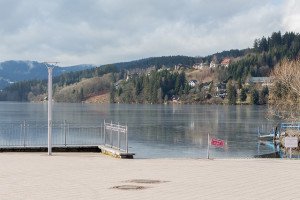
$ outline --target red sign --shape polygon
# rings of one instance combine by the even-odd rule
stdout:
[[[225,144],[224,140],[221,140],[216,138],[212,138],[211,141],[211,145],[214,146],[218,147],[223,148]]]

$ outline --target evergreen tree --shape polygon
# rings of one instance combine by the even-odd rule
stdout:
[[[168,101],[168,95],[165,95],[164,100],[165,103],[169,102]]]
[[[268,102],[268,98],[269,92],[268,87],[265,87],[260,91],[259,96],[259,103],[262,105],[267,103]]]
[[[115,96],[116,90],[113,84],[112,83],[110,90],[110,103],[115,103]]]
[[[253,88],[253,90],[251,92],[250,101],[252,104],[259,105],[259,93],[257,89]]]
[[[80,91],[79,97],[80,101],[83,101],[84,99],[84,95],[83,88],[81,86]]]
[[[246,101],[247,97],[246,89],[244,88],[242,88],[240,94],[240,101],[242,102]]]
[[[227,87],[227,92],[228,104],[233,105],[237,104],[236,103],[237,97],[237,91],[235,87],[231,82],[232,81],[228,82]]]

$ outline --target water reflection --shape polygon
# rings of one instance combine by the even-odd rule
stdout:
[[[143,105],[133,104],[129,105],[123,104],[68,104],[54,103],[53,120],[62,122],[66,120],[71,123],[86,124],[96,124],[103,123],[103,120],[117,122],[124,124],[128,124],[129,130],[129,142],[132,151],[136,153],[138,157],[206,157],[207,139],[208,133],[226,141],[228,147],[224,149],[212,149],[211,155],[214,157],[252,157],[258,153],[257,127],[262,124],[271,125],[274,123],[265,119],[266,107],[262,106],[233,106],[211,105]],[[47,123],[47,104],[21,103],[2,103],[0,105],[0,122],[29,120]],[[274,149],[261,147],[258,152],[261,154],[272,153]]]

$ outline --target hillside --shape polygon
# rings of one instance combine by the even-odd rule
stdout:
[[[165,67],[173,67],[176,65],[181,65],[186,67],[191,66],[202,61],[202,58],[198,57],[194,57],[182,56],[178,55],[176,56],[172,56],[152,57],[133,61],[127,62],[114,63],[113,65],[120,69],[126,69],[128,70],[136,68],[146,68],[155,66],[155,67],[159,68],[164,66]]]
[[[78,71],[60,74],[53,79],[54,87],[54,98],[56,101],[73,102],[83,102],[81,101],[93,102],[102,101],[103,97],[107,101],[109,92],[109,98],[111,102],[130,103],[164,103],[172,101],[178,101],[184,103],[226,103],[235,104],[236,102],[243,103],[248,103],[263,104],[267,103],[268,88],[253,84],[249,85],[250,77],[262,77],[262,79],[270,74],[276,65],[284,59],[295,59],[299,58],[300,52],[300,37],[298,33],[288,32],[282,35],[280,32],[275,32],[269,37],[263,37],[255,40],[252,48],[240,50],[233,50],[225,51],[204,57],[172,56],[154,57],[128,62],[123,62],[105,65],[99,67]],[[34,81],[24,81],[13,84],[3,90],[0,94],[0,100],[21,101],[29,101],[39,99],[46,95],[46,80],[36,80]],[[105,87],[99,87],[102,83]]]

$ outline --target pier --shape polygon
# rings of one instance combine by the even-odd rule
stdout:
[[[52,152],[92,152],[97,153],[101,152],[101,151],[98,146],[94,146],[93,145],[89,146],[70,146],[52,147]],[[0,147],[0,152],[46,152],[48,151],[48,147],[44,146],[45,147],[29,147],[31,146],[23,147],[15,147],[11,146],[13,147]]]
[[[128,130],[127,126],[105,122],[102,124],[97,125],[93,124],[73,124],[65,121],[63,122],[57,122],[52,124],[53,133],[52,134],[52,152],[88,152],[103,153],[118,158],[133,158],[134,153],[128,153]],[[47,124],[38,124],[34,122],[23,121],[21,122],[0,124],[0,152],[48,152],[47,137]]]

